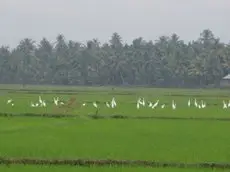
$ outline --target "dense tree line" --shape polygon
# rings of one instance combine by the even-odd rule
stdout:
[[[71,40],[67,42],[62,34],[58,35],[54,43],[49,42],[45,37],[37,44],[32,39],[26,38],[20,41],[19,45],[12,50],[5,46],[0,47],[0,83],[41,84],[78,85],[131,85],[189,87],[198,87],[210,85],[213,86],[218,86],[220,79],[230,71],[230,46],[220,42],[208,28],[202,32],[197,40],[186,43],[179,39],[179,35],[173,34],[170,36],[162,36],[154,42],[150,41],[146,41],[141,37],[134,39],[131,45],[123,44],[121,36],[115,32],[108,43],[101,45],[99,41],[95,39],[88,41],[86,45]]]

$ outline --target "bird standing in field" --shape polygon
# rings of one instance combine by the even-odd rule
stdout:
[[[12,99],[8,99],[7,102],[7,104],[9,104],[13,102],[13,100]]]
[[[106,105],[109,109],[110,108],[110,104],[107,102],[106,101]]]
[[[116,107],[116,104],[117,106],[114,96],[111,102],[111,106],[112,108]]]
[[[190,107],[191,106],[191,102],[189,98],[188,103],[188,107]]]
[[[98,108],[98,106],[96,102],[93,102],[93,106],[96,108]]]
[[[152,106],[152,109],[154,109],[158,106],[159,100],[155,101],[157,102]]]
[[[175,110],[176,108],[176,104],[173,99],[172,104],[172,109]]]
[[[136,106],[137,109],[141,108],[140,107],[140,101],[138,99]]]

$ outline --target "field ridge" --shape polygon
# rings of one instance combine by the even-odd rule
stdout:
[[[90,114],[86,115],[68,114],[53,114],[45,113],[41,114],[33,113],[1,113],[0,111],[0,117],[37,117],[56,118],[74,118],[83,116],[88,117],[94,119],[151,119],[170,120],[193,120],[212,121],[230,121],[230,116],[229,118],[221,117],[220,118],[214,117],[187,117],[169,116],[141,116],[123,115],[100,115]]]
[[[9,165],[14,164],[35,165],[61,165],[82,166],[130,166],[151,167],[158,167],[189,168],[212,168],[226,169],[230,169],[230,163],[210,162],[191,163],[181,162],[162,162],[158,161],[138,160],[123,160],[103,159],[94,160],[86,159],[42,159],[22,158],[6,158],[0,157],[0,164]]]

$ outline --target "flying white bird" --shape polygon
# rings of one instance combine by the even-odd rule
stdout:
[[[229,108],[230,106],[230,101],[229,99],[228,106]]]
[[[139,98],[138,101],[140,105],[145,106],[145,102],[144,98],[140,99],[142,98]]]
[[[227,107],[227,105],[223,99],[223,109],[226,109]]]
[[[55,105],[58,106],[59,98],[60,97],[55,98],[54,96],[53,100]]]

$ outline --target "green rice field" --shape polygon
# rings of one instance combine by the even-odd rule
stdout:
[[[213,168],[189,168],[165,167],[156,168],[139,165],[133,166],[126,166],[114,164],[102,166],[93,165],[88,167],[65,165],[42,165],[4,164],[1,159],[8,158],[23,159],[21,158],[44,159],[64,159],[113,160],[133,160],[182,163],[229,163],[230,159],[230,108],[223,109],[223,100],[228,104],[230,97],[230,90],[198,89],[168,89],[146,88],[90,87],[34,86],[28,86],[23,88],[19,85],[0,85],[0,163],[0,171],[8,172],[17,171],[65,171],[67,172],[76,170],[85,172],[86,171],[138,171],[157,171],[161,172],[200,171],[230,171],[230,167],[225,169]],[[31,107],[31,102],[35,103],[39,101],[39,95],[46,103],[46,107]],[[108,108],[105,103],[111,101],[114,96],[117,104],[116,108]],[[201,100],[208,105],[204,108],[195,108],[194,103],[195,98],[199,104]],[[145,98],[146,105],[137,109],[137,101],[141,97]],[[58,97],[65,105],[56,106],[53,101],[53,97]],[[148,106],[149,102],[155,103],[159,99],[159,105],[154,109]],[[172,110],[172,101],[176,102],[176,109]],[[104,117],[102,118],[92,118],[91,115]],[[191,99],[191,106],[188,108],[188,100]],[[98,108],[93,107],[93,102],[97,103]],[[121,116],[119,118],[111,118],[115,115]],[[59,115],[59,118],[52,117],[52,115]],[[165,104],[165,108],[161,108],[161,104]],[[7,104],[11,98],[12,102]]]

